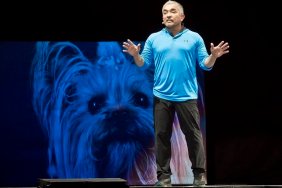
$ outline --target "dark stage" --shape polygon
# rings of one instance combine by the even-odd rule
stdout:
[[[219,43],[222,39],[230,44],[230,53],[218,60],[213,70],[204,74],[204,95],[206,123],[207,176],[209,185],[204,187],[223,188],[247,188],[282,187],[282,150],[281,117],[282,111],[281,72],[282,63],[281,59],[282,45],[281,30],[279,26],[281,22],[281,6],[271,1],[263,1],[259,2],[180,0],[184,7],[186,13],[185,26],[203,36],[209,50],[210,42]],[[28,5],[25,1],[2,1],[1,8],[7,11],[0,11],[0,82],[1,90],[0,94],[2,101],[0,108],[0,146],[1,150],[0,161],[0,187],[36,188],[37,185],[41,188],[78,187],[109,188],[126,187],[125,182],[121,181],[100,182],[83,179],[75,182],[52,180],[42,183],[37,183],[38,178],[48,178],[48,142],[33,111],[31,100],[32,93],[30,81],[30,67],[35,48],[33,43],[37,41],[71,41],[78,42],[117,41],[122,42],[127,40],[144,41],[150,34],[163,28],[162,21],[161,7],[165,1],[148,0],[136,1],[101,1],[87,0],[78,2],[48,1],[34,1],[32,5]],[[193,187],[192,185],[175,185],[172,187],[183,188]],[[152,186],[129,186],[129,188],[152,188]]]

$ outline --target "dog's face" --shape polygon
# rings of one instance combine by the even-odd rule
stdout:
[[[125,57],[117,43],[102,43],[97,46],[98,57],[90,61],[73,43],[56,43],[52,45],[48,43],[43,43],[37,45],[37,53],[33,63],[34,84],[34,106],[41,123],[49,135],[49,173],[51,177],[67,178],[116,177],[127,179],[132,184],[142,184],[155,182],[155,163],[153,151],[154,143],[153,117],[152,104],[153,97],[152,92],[152,76],[151,71],[142,70]]]

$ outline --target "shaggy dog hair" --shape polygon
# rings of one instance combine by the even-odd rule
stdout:
[[[35,55],[33,60],[32,69],[33,103],[34,109],[42,127],[48,138],[49,143],[48,148],[48,174],[53,178],[125,178],[130,185],[149,184],[154,184],[156,180],[156,168],[154,152],[153,103],[152,89],[153,85],[153,68],[143,69],[136,66],[130,57],[125,55],[117,42],[102,42],[94,43],[93,59],[82,51],[78,46],[70,42],[37,42]],[[189,166],[190,164],[187,151],[185,140],[176,122],[172,139],[173,147],[172,170],[175,175],[174,182],[182,182],[176,177],[185,177],[190,176]]]

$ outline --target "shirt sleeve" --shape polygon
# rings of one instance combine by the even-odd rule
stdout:
[[[152,41],[151,36],[149,36],[147,40],[145,42],[144,47],[142,51],[141,56],[143,58],[144,62],[144,64],[142,68],[146,69],[146,68],[150,67],[153,62],[154,56],[153,58],[153,54]]]
[[[199,36],[198,43],[198,49],[197,58],[200,68],[204,70],[208,71],[212,70],[213,67],[207,67],[205,64],[205,62],[209,55],[206,48],[203,38],[199,35],[197,36]]]

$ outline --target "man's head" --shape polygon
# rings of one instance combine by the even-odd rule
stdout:
[[[168,27],[173,27],[173,26],[181,24],[185,17],[183,6],[179,3],[175,1],[171,0],[169,0],[163,5],[162,10],[163,24],[164,24]]]

